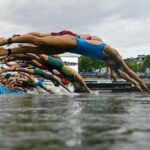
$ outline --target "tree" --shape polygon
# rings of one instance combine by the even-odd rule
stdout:
[[[82,72],[89,72],[98,71],[96,70],[100,71],[103,66],[104,68],[104,62],[100,60],[95,60],[91,58],[83,56],[80,56],[79,61],[79,71]]]
[[[142,66],[142,70],[145,71],[146,71],[147,67],[148,68],[150,69],[150,55],[149,55],[145,57],[144,62]]]
[[[129,60],[130,61],[126,61],[127,66],[132,70],[135,72],[139,72],[140,68],[139,69],[139,64],[137,64],[137,62]]]

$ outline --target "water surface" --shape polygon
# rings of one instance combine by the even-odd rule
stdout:
[[[53,95],[33,95],[29,94],[19,95],[6,95],[0,96],[0,150],[71,150],[128,150],[149,150],[150,148],[150,95],[138,93],[102,93],[98,94]]]

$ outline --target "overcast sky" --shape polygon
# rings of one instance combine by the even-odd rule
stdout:
[[[8,37],[15,33],[24,33],[33,31],[44,32],[58,31],[66,29],[76,32],[81,33],[88,33],[99,36],[108,44],[117,49],[121,54],[124,58],[131,57],[135,57],[140,54],[150,54],[150,0],[0,0],[0,37]]]

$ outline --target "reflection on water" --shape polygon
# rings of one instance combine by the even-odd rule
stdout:
[[[136,149],[145,150],[150,149],[150,100],[149,95],[146,95],[138,93],[102,93],[98,95],[91,94],[69,95],[14,95],[0,96],[0,149],[3,150],[47,150],[85,150],[110,150],[108,149],[115,150],[138,150]]]

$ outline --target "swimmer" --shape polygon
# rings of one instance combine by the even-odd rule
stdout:
[[[84,40],[70,35],[58,36],[53,36],[39,37],[32,35],[21,35],[19,36],[7,39],[2,39],[0,42],[0,46],[7,45],[5,44],[20,43],[27,43],[32,44],[34,45],[22,46],[10,49],[0,48],[0,56],[9,55],[12,53],[14,54],[23,53],[28,53],[32,51],[32,53],[41,54],[47,54],[51,55],[64,53],[67,52],[78,54],[85,56],[91,57],[95,59],[99,59],[104,60],[107,65],[111,68],[122,78],[134,84],[140,91],[145,92],[150,92],[149,90],[142,80],[128,67],[122,58],[117,50],[111,47],[105,43],[97,40]]]
[[[42,70],[42,69],[37,68],[33,69],[21,68],[11,68],[13,67],[5,69],[4,69],[0,71],[0,73],[2,73],[10,71],[25,72],[29,74],[39,75],[40,76],[47,79],[52,81],[54,84],[55,85],[60,85],[64,88],[69,92],[72,92],[66,87],[68,86],[65,86],[57,76],[53,75],[52,74]]]

